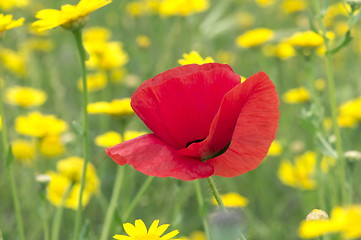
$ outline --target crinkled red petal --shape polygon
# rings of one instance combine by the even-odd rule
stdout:
[[[224,95],[239,83],[240,77],[232,71],[228,65],[220,64],[205,64],[203,65],[187,65],[175,68],[158,75],[154,78],[143,83],[133,95],[131,104],[134,110],[140,118],[157,137],[173,147],[180,149],[186,147],[189,143],[202,140],[208,136],[211,124],[221,104]]]
[[[149,176],[166,177],[173,177],[182,180],[191,180],[208,177],[213,175],[213,167],[207,163],[201,161],[197,159],[187,157],[177,154],[177,150],[173,148],[158,138],[153,134],[147,134],[106,149],[106,153],[117,163],[121,165],[128,164],[133,166],[137,170]]]
[[[206,161],[214,167],[215,175],[227,177],[233,177],[251,170],[257,167],[266,155],[271,143],[275,138],[278,125],[279,113],[279,99],[274,85],[265,73],[259,72],[249,78],[243,83],[231,90],[225,97],[219,111],[212,124],[210,134],[200,148],[203,153],[211,153],[220,149],[226,145],[224,144],[230,143],[228,149],[221,155]]]

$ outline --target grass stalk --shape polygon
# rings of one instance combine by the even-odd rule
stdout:
[[[82,93],[83,102],[82,100],[83,128],[83,148],[84,162],[81,179],[80,185],[80,189],[78,207],[76,214],[75,221],[74,240],[78,240],[81,227],[82,219],[82,213],[83,209],[82,202],[83,193],[85,186],[86,173],[87,167],[89,160],[89,122],[87,109],[88,101],[87,78],[86,66],[85,63],[86,59],[86,55],[82,39],[82,34],[81,29],[77,29],[72,32],[75,39],[76,44],[78,51],[80,59],[81,66],[82,80],[82,86],[83,90]]]
[[[108,239],[108,237],[112,222],[119,198],[120,194],[121,187],[123,182],[125,168],[122,166],[118,166],[117,172],[116,174],[115,183],[112,192],[110,203],[107,210],[104,223],[101,234],[100,240],[104,240]]]
[[[138,203],[141,198],[148,189],[151,183],[154,179],[154,176],[149,176],[145,182],[143,184],[137,193],[133,200],[128,207],[126,212],[125,213],[122,218],[123,222],[127,221],[129,217],[132,213],[134,209]]]
[[[11,151],[10,144],[9,146],[8,140],[6,120],[6,117],[4,109],[2,88],[0,84],[0,113],[2,124],[2,128],[1,132],[2,136],[3,160],[9,175],[9,178],[11,191],[16,218],[19,237],[20,240],[25,240],[24,227],[23,222],[23,218],[21,212],[21,207],[19,198],[18,194],[18,190],[16,185],[15,180],[13,165],[13,159],[7,160],[8,156],[12,154],[8,151]]]

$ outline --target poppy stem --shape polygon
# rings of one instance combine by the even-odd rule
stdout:
[[[78,240],[79,236],[82,219],[82,212],[83,208],[82,203],[83,193],[85,186],[86,173],[87,167],[89,160],[89,124],[87,108],[88,102],[87,78],[86,66],[85,63],[86,59],[86,55],[82,40],[82,34],[81,29],[77,29],[72,32],[75,40],[79,55],[80,59],[81,66],[83,94],[83,104],[82,108],[83,118],[83,129],[82,133],[83,141],[83,147],[84,163],[82,171],[78,204],[78,208],[76,213],[74,235],[74,240]]]
[[[207,220],[205,216],[206,214],[205,207],[205,203],[199,180],[194,180],[194,184],[196,192],[197,199],[200,211],[201,216],[202,218],[202,222],[204,230],[206,237],[206,239],[211,239],[210,234],[209,226]]]
[[[217,188],[215,182],[214,182],[212,177],[208,177],[207,179],[210,186],[212,192],[217,202],[219,207],[223,210],[227,212],[227,210],[224,205],[221,198]]]

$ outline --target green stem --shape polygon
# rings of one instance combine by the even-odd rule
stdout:
[[[207,179],[212,192],[218,204],[218,205],[222,210],[227,211],[227,210],[224,205],[221,198],[216,186],[212,178],[213,177],[208,177]]]
[[[200,214],[201,214],[204,231],[205,231],[206,239],[211,240],[209,227],[207,219],[205,217],[205,212],[204,214],[205,208],[205,203],[199,180],[194,180],[194,185],[195,187],[198,204],[200,210]]]
[[[126,169],[122,166],[118,166],[117,172],[116,174],[115,183],[113,188],[111,200],[107,210],[105,219],[101,234],[100,240],[104,240],[108,239],[109,231],[111,227],[112,222],[114,215],[115,209],[116,209],[119,198],[124,175],[124,169]]]
[[[57,208],[55,213],[53,222],[51,230],[51,240],[57,240],[59,239],[59,235],[62,217],[65,203],[69,196],[71,190],[74,184],[72,183],[71,183],[64,194],[61,200],[60,206],[58,207]]]
[[[41,215],[43,227],[44,240],[49,240],[49,228],[48,223],[47,219],[48,221],[48,216],[45,205],[45,200],[41,199]]]
[[[10,182],[13,199],[13,203],[14,205],[17,223],[20,240],[25,240],[24,230],[22,214],[21,215],[21,210],[20,203],[14,176],[13,163],[10,163],[8,167],[8,169],[10,177]]]
[[[76,213],[74,235],[74,240],[78,240],[82,221],[82,213],[83,209],[82,202],[83,193],[85,186],[86,173],[87,167],[89,160],[89,124],[87,108],[88,102],[87,78],[87,76],[85,63],[86,59],[86,55],[82,40],[82,34],[81,29],[77,29],[72,32],[75,39],[80,59],[82,76],[83,96],[83,104],[82,108],[83,118],[83,146],[84,162],[81,179],[80,186],[80,191],[79,195],[78,208]]]
[[[122,218],[123,222],[127,221],[129,217],[138,203],[141,198],[149,187],[151,183],[154,179],[154,176],[149,176],[146,181],[145,181],[140,189],[136,195],[133,200],[128,207],[126,212],[125,213]]]
[[[330,53],[326,53],[326,64],[328,84],[329,101],[331,112],[333,130],[336,138],[335,144],[336,144],[337,159],[338,165],[338,177],[339,175],[338,181],[340,185],[341,199],[341,204],[347,204],[350,200],[348,196],[347,189],[347,185],[346,170],[346,163],[344,158],[342,141],[340,128],[338,124],[337,117],[337,105],[334,76],[332,65],[332,57]],[[326,49],[328,49],[328,44],[326,44]]]
[[[17,224],[20,240],[25,240],[24,228],[22,215],[21,212],[21,208],[18,193],[18,189],[15,182],[14,172],[13,165],[13,158],[7,165],[7,169],[9,173],[9,178],[14,207],[15,208],[15,212]],[[6,162],[11,150],[9,147],[7,131],[6,118],[3,106],[3,101],[2,88],[0,84],[0,113],[2,124],[2,128],[1,132],[2,136],[2,142],[4,165],[6,165],[7,163]]]

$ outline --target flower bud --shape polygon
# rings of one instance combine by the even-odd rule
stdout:
[[[319,209],[313,209],[306,217],[306,221],[324,220],[330,219],[329,218],[328,214],[324,211]]]

